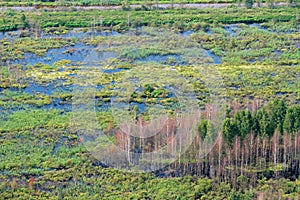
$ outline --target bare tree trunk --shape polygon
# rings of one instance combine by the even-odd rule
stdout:
[[[296,152],[299,152],[300,136],[300,131],[298,131],[296,135],[297,135],[296,138]],[[299,166],[297,168],[297,173],[299,173],[300,165],[299,159],[300,160],[298,153],[296,155],[295,153],[295,158],[293,158],[297,161]]]
[[[128,29],[130,26],[130,12],[128,15]]]
[[[266,138],[263,139],[262,150],[262,158],[264,158],[265,162],[264,164],[266,164],[267,160],[266,155],[266,150],[265,152],[266,148]],[[263,166],[264,169],[266,166]],[[262,165],[261,163],[260,165]]]
[[[297,152],[298,144],[297,146],[298,142],[298,136],[299,132],[297,132],[296,134],[295,132],[294,141],[294,159],[297,159]]]
[[[253,150],[254,140],[254,135],[252,132],[250,135],[250,147],[249,158],[249,162],[251,166],[252,163]]]
[[[95,17],[94,15],[92,26],[92,39],[91,37],[92,41],[94,39],[95,29],[96,19],[95,21]]]
[[[244,155],[244,148],[242,148],[241,153],[241,163],[240,165],[241,173],[240,173],[243,177],[243,169]]]
[[[255,162],[256,167],[260,162],[259,168],[260,167],[259,169],[261,169],[261,163],[259,158],[260,154],[259,154],[260,140],[260,136],[257,136],[256,141],[256,164]]]
[[[35,38],[37,39],[39,37],[40,27],[40,22],[38,21],[36,21],[35,26]]]
[[[240,155],[239,156],[240,148],[240,141],[238,137],[235,137],[234,149],[235,157],[234,175],[233,181],[232,179],[234,185],[236,185],[236,177],[239,173],[238,172],[239,159]]]
[[[283,160],[284,166],[282,166],[286,169],[287,169],[288,155],[289,144],[290,140],[289,136],[287,132],[286,131],[283,137]]]
[[[103,28],[103,16],[102,15],[98,18],[100,18],[100,32],[104,31],[102,30]]]
[[[272,147],[273,157],[274,169],[275,175],[277,175],[276,171],[277,165],[278,149],[279,143],[278,145],[279,141],[279,133],[276,129],[275,132],[271,140],[272,142]]]
[[[248,163],[249,153],[249,149],[248,142],[247,142],[245,143],[244,144],[244,150],[245,148],[244,153],[244,159],[245,161],[244,160],[245,168],[246,170],[248,167]]]
[[[219,133],[218,140],[218,173],[219,179],[221,182],[220,178],[221,174],[221,166],[222,150],[222,141],[223,143],[222,139],[222,135],[223,134]]]
[[[127,151],[127,159],[130,164],[131,162],[130,150],[131,148],[131,141],[130,136],[131,128],[129,124],[128,123],[127,128],[128,132],[124,134],[127,141],[126,143],[127,145],[126,149]]]
[[[257,0],[257,7],[260,7],[260,2],[261,4],[260,0]]]
[[[227,163],[228,169],[229,170],[226,170],[226,166],[225,165],[225,170],[229,172],[225,175],[228,175],[226,176],[228,180],[230,180],[232,176],[231,169],[230,171],[231,167],[231,150],[229,148],[225,151],[227,152],[228,162],[227,161],[228,165]]]

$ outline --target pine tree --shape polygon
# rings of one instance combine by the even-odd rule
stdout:
[[[260,125],[260,133],[262,137],[263,135],[263,137],[268,135],[269,136],[273,135],[275,128],[272,127],[272,124],[268,115],[266,111],[263,109],[261,114]]]
[[[235,135],[237,135],[238,130],[237,126],[233,123],[232,123],[230,118],[226,118],[226,119],[223,126],[223,133],[225,141],[229,144],[232,145],[232,144],[234,140]]]
[[[272,115],[271,119],[274,124],[273,123],[273,128],[278,128],[278,130],[282,135],[283,133],[283,125],[285,118],[287,107],[284,101],[276,99],[273,103],[272,108]]]
[[[283,125],[284,132],[285,131],[289,133],[292,133],[294,128],[294,121],[293,110],[294,109],[290,108],[287,111],[286,116],[285,114],[285,119]]]
[[[239,130],[241,138],[242,139],[243,139],[251,132],[252,122],[252,117],[250,111],[244,111],[242,112],[242,116],[241,129]]]
[[[260,121],[262,117],[261,113],[260,111],[256,111],[254,115],[253,114],[252,125],[252,129],[255,134],[255,135],[259,135],[260,133]]]
[[[299,131],[300,129],[300,106],[294,106],[293,109],[293,114],[294,120],[293,131],[294,133]]]
[[[243,120],[242,122],[243,115],[243,111],[236,111],[234,114],[233,120],[232,123],[233,124],[237,127],[235,128],[237,128],[236,135],[241,136],[240,130],[241,132],[242,128],[242,124]]]
[[[198,130],[200,136],[202,140],[204,140],[207,134],[208,128],[208,121],[206,120],[201,120],[199,125]]]

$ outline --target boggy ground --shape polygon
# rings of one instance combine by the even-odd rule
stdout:
[[[158,103],[171,113],[177,109],[176,86],[172,85],[184,79],[187,89],[192,89],[194,99],[201,109],[207,102],[211,94],[206,84],[203,69],[216,69],[222,77],[222,84],[226,86],[226,93],[221,94],[221,98],[245,104],[259,98],[266,102],[276,97],[284,100],[289,104],[299,104],[299,70],[299,25],[296,8],[261,9],[247,10],[240,8],[217,9],[170,10],[146,12],[142,11],[131,13],[130,29],[127,24],[128,12],[122,11],[108,11],[101,13],[104,19],[103,24],[97,19],[95,27],[89,28],[93,23],[93,16],[100,15],[99,11],[46,13],[5,11],[0,22],[1,30],[25,29],[0,35],[1,76],[0,83],[0,140],[1,198],[39,198],[43,199],[80,198],[108,199],[127,198],[140,199],[168,198],[172,199],[182,197],[216,199],[232,198],[247,199],[256,198],[260,196],[274,198],[281,196],[285,198],[296,196],[299,192],[299,180],[291,181],[287,179],[270,180],[262,179],[257,181],[256,188],[247,188],[243,176],[238,179],[237,187],[210,179],[187,176],[175,178],[159,178],[150,173],[126,173],[115,169],[105,168],[89,154],[76,131],[72,129],[72,105],[73,89],[86,86],[80,77],[87,77],[95,92],[97,118],[101,129],[107,131],[115,126],[111,110],[112,97],[114,106],[126,105],[133,115],[144,113],[146,120],[147,108]],[[38,19],[40,15],[39,21],[42,31],[37,31],[32,27],[28,28],[26,24]],[[155,82],[149,76],[150,68],[156,77]],[[159,28],[140,27],[148,24]],[[113,18],[113,14],[119,15],[121,19]],[[128,85],[135,85],[126,89],[122,90]],[[143,77],[137,82],[137,77]],[[158,15],[163,15],[161,20]]]

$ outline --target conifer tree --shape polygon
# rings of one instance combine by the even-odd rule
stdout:
[[[287,133],[292,133],[293,131],[294,126],[294,122],[293,109],[290,108],[286,111],[288,112],[286,113],[284,122],[283,127],[284,131],[289,132]]]
[[[237,135],[238,131],[238,130],[237,126],[233,123],[231,122],[230,118],[226,118],[226,119],[223,126],[223,133],[225,141],[231,145],[233,143],[235,135]]]

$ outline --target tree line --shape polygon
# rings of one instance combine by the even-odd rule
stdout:
[[[206,138],[211,134],[210,132],[214,129],[208,119],[202,119],[199,124],[198,129],[198,133],[188,149],[178,160],[156,172],[160,176],[175,176],[196,175],[200,177],[207,177],[215,179],[221,182],[227,182],[238,187],[240,178],[245,182],[243,184],[255,186],[258,180],[264,177],[270,178],[281,177],[296,179],[300,174],[300,105],[289,106],[282,100],[275,100],[261,107],[256,101],[250,106],[246,106],[246,110],[241,109],[241,105],[234,105],[227,108],[227,115],[223,125],[222,132],[218,133],[214,144],[211,149],[204,149],[207,142]],[[169,154],[173,154],[184,145],[181,140],[176,140],[177,135],[183,133],[177,133],[176,128],[181,125],[176,123],[176,119],[169,119],[157,135],[151,138],[141,139],[137,139],[131,138],[125,133],[116,132],[115,139],[118,146],[126,152],[134,152],[137,148],[141,152],[149,152],[156,151],[161,147],[171,143],[170,148],[166,153],[166,158]],[[189,133],[187,132],[182,138],[189,138]]]
[[[300,174],[300,106],[298,105],[289,106],[282,100],[275,99],[274,101],[269,103],[260,109],[254,110],[232,110],[228,108],[227,116],[223,125],[223,132],[219,133],[214,146],[203,158],[198,155],[199,150],[203,145],[204,139],[211,129],[209,120],[202,119],[199,126],[199,135],[195,139],[188,152],[185,153],[183,161],[174,163],[158,172],[164,175],[171,175],[175,176],[188,175],[196,175],[202,177],[209,177],[217,180],[221,182],[231,183],[233,187],[241,187],[241,183],[247,189],[249,185],[255,186],[262,177],[275,178],[284,177],[293,180],[297,179]]]
[[[230,144],[232,144],[234,138],[237,136],[243,139],[252,131],[255,137],[258,135],[262,137],[272,137],[276,130],[282,135],[286,132],[290,134],[295,134],[300,128],[300,106],[298,105],[288,107],[284,101],[276,99],[261,109],[252,112],[249,110],[236,111],[233,116],[227,116],[223,128],[223,134],[226,141]]]

